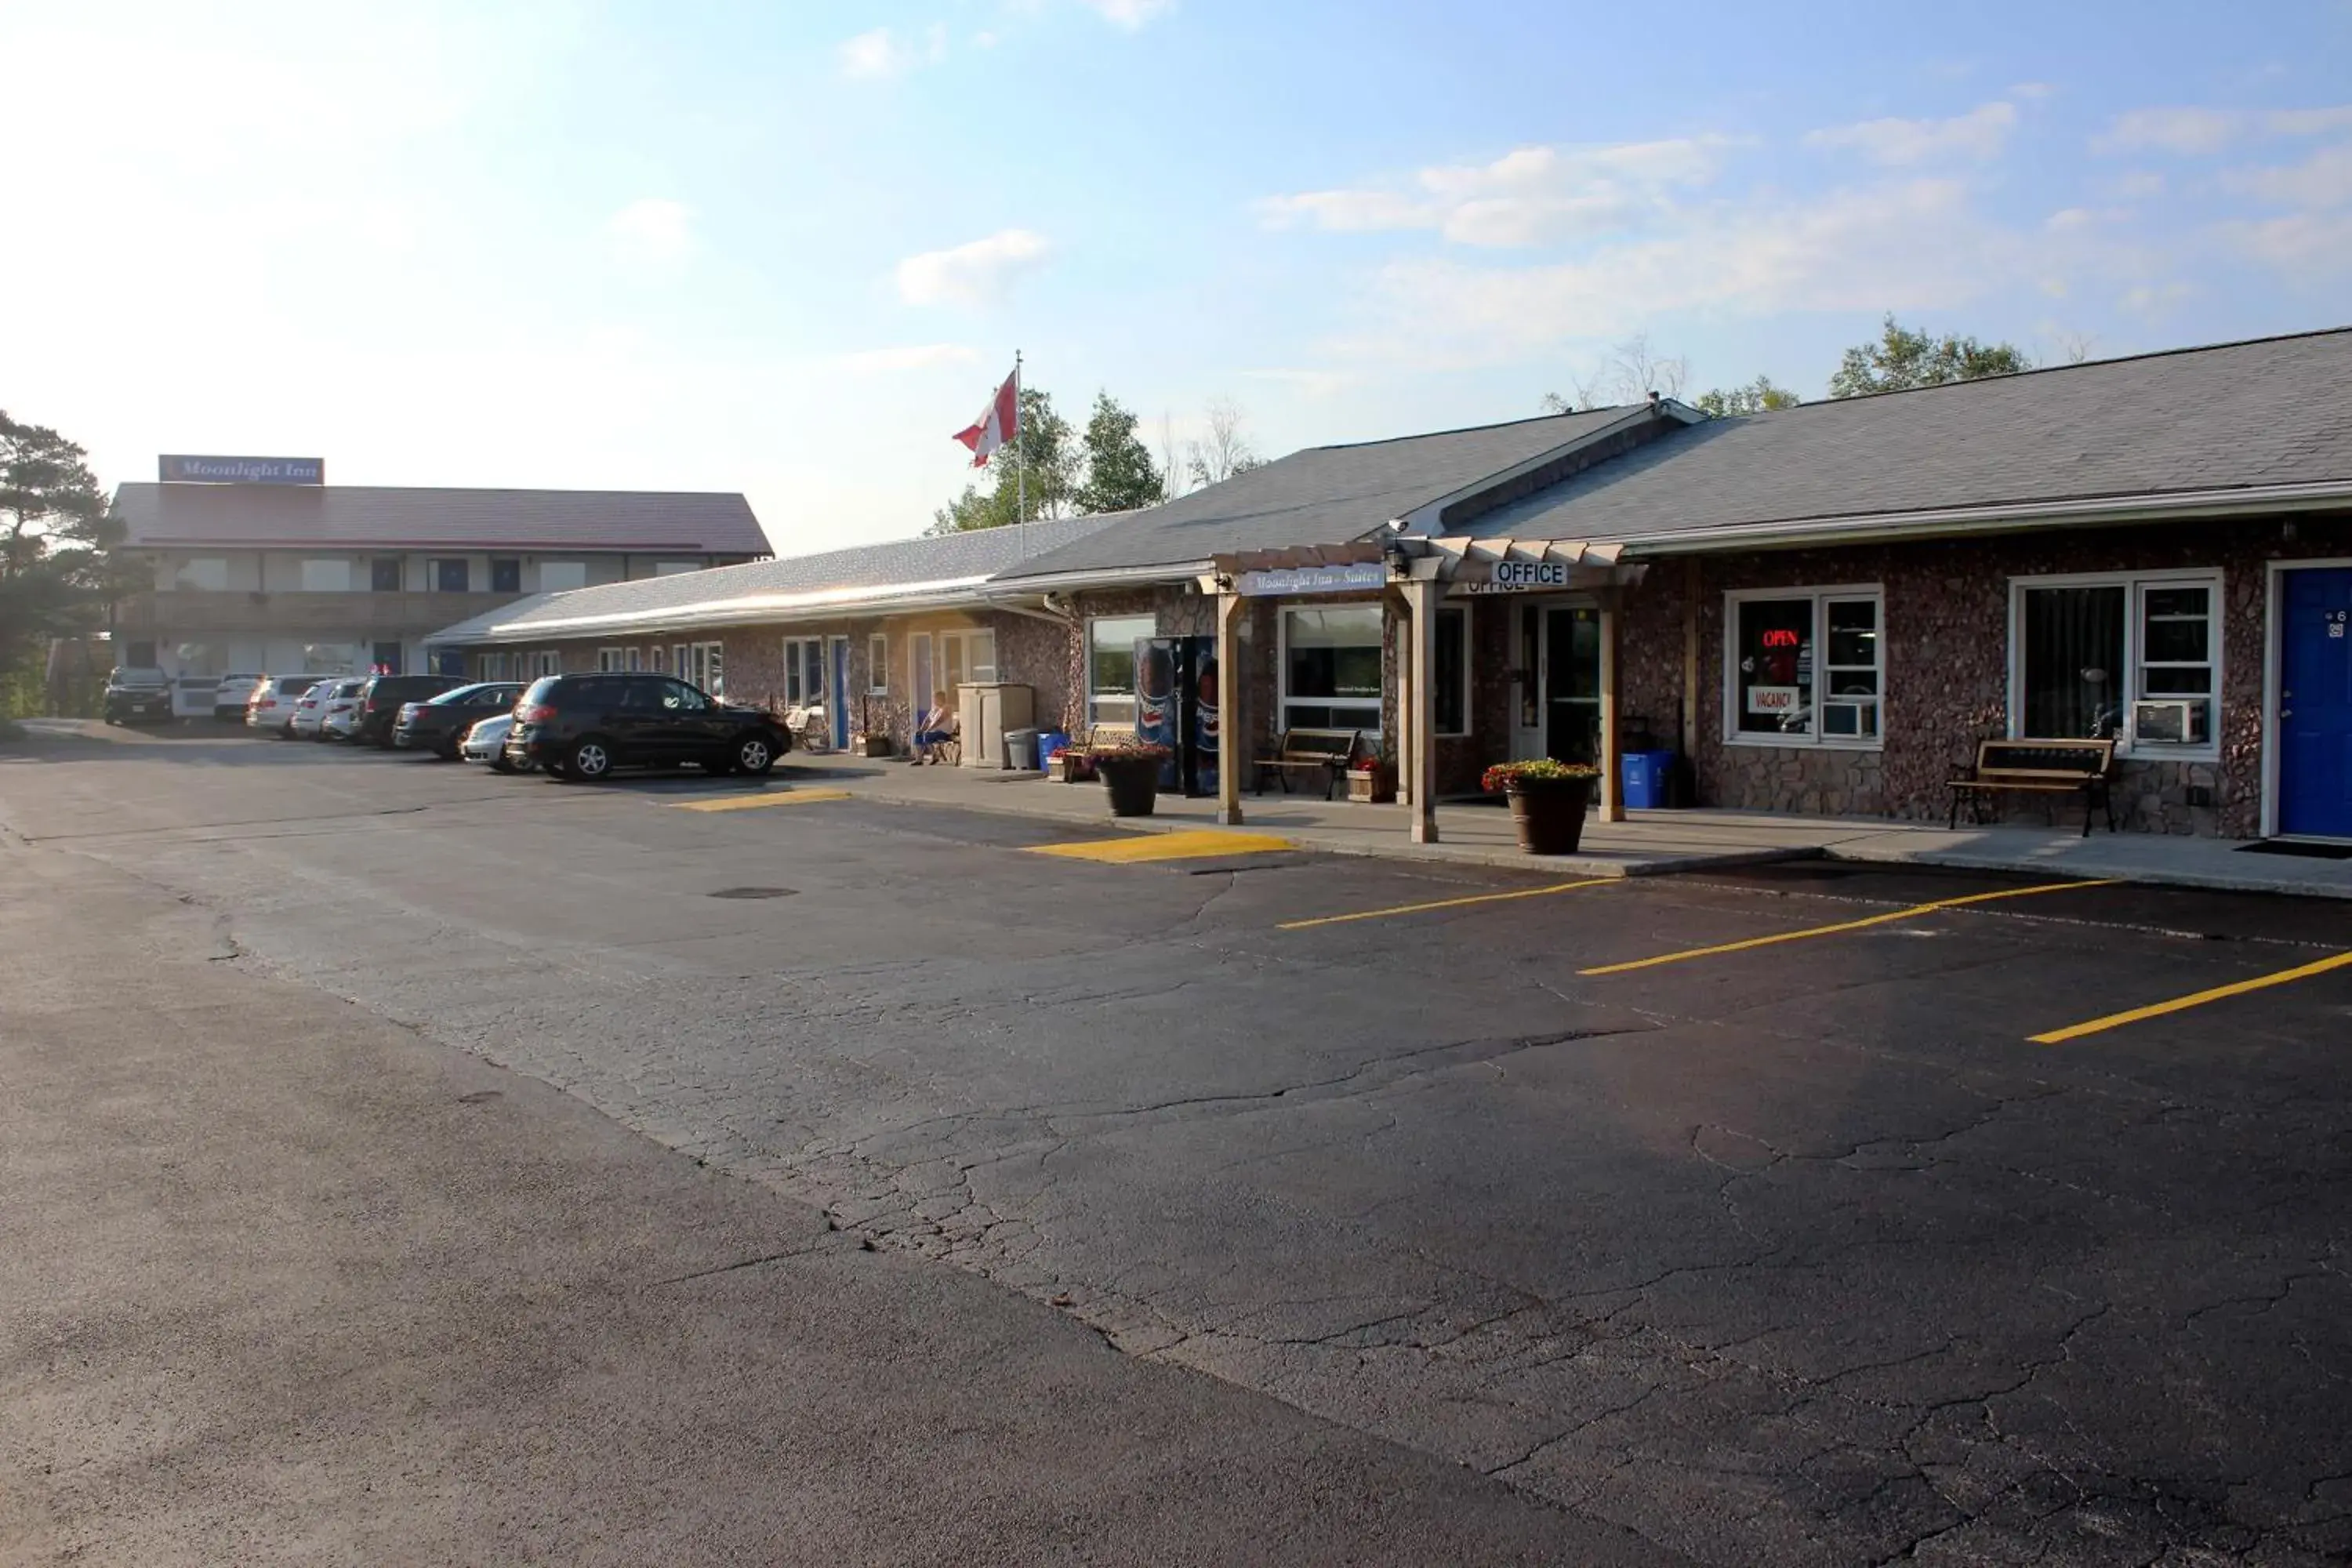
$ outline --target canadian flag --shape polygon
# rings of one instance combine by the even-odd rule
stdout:
[[[1018,435],[1018,370],[1002,385],[975,424],[957,433],[955,437],[973,452],[973,468],[984,467],[993,451]]]

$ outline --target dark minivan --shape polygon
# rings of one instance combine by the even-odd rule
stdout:
[[[459,687],[421,701],[411,701],[401,706],[391,735],[394,748],[427,751],[446,760],[456,760],[468,731],[481,720],[511,710],[526,688],[522,682],[487,682]]]
[[[360,693],[354,725],[350,737],[352,742],[371,744],[388,751],[393,745],[393,731],[399,711],[404,704],[423,701],[467,683],[460,679],[444,675],[419,674],[415,675],[378,675],[369,679]]]
[[[530,687],[518,704],[504,753],[509,763],[536,764],[554,778],[592,782],[606,778],[615,767],[698,764],[711,773],[763,775],[790,747],[789,734],[770,714],[758,710],[729,706],[681,680],[651,671],[541,677]]]

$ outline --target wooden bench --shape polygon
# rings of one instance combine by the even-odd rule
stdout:
[[[1992,739],[1979,742],[1974,766],[1950,779],[1951,808],[1948,826],[1956,829],[1961,803],[1968,802],[1977,821],[1983,822],[1986,801],[2000,793],[2082,794],[2084,801],[2084,837],[2090,835],[2094,810],[2105,809],[2110,832],[2117,830],[2110,784],[2115,768],[2115,740]]]
[[[1273,754],[1256,759],[1256,794],[1263,795],[1269,774],[1279,782],[1285,795],[1290,793],[1289,775],[1295,772],[1319,770],[1326,775],[1326,800],[1331,800],[1359,746],[1361,731],[1300,728],[1290,730],[1279,736]]]

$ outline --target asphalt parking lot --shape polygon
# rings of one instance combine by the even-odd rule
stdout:
[[[1133,1355],[1190,1368],[1474,1468],[1709,1563],[2339,1563],[2352,1555],[2352,905],[1810,862],[1684,880],[1599,881],[1316,856],[1224,840],[1153,843],[1003,815],[880,805],[835,779],[635,779],[588,789],[431,762],[195,733],[57,739],[0,769],[0,825],[27,843],[131,872],[210,912],[244,969],[299,981],[551,1085],[676,1150],[823,1206],[840,1226],[1054,1304]]]

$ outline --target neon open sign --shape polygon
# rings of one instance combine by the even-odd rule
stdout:
[[[1801,646],[1801,633],[1792,629],[1766,629],[1762,635],[1762,646],[1765,650],[1796,649]]]

